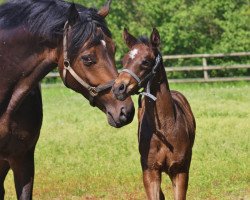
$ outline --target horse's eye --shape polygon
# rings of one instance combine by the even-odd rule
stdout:
[[[94,62],[94,61],[91,57],[90,55],[84,55],[83,57],[82,55],[82,60],[85,65],[87,66],[91,66]]]

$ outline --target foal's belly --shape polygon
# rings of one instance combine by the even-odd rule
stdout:
[[[164,171],[168,173],[170,168],[174,167],[172,166],[180,168],[184,166],[188,161],[191,154],[190,153],[188,148],[184,148],[178,149],[173,146],[173,149],[169,148],[169,144],[171,145],[171,141],[168,145],[164,144],[154,133],[153,136],[149,144],[146,143],[142,141],[139,143],[139,147],[142,161],[143,162],[142,164],[152,169],[158,169],[162,171]]]
[[[164,134],[164,129],[162,133],[155,133],[151,128],[146,119],[142,119],[139,129],[139,149],[141,156],[142,166],[152,169],[158,169],[167,173],[169,173],[172,168],[176,168],[174,169],[185,167],[190,162],[191,154],[190,142],[187,134],[184,130],[182,131],[178,130],[178,133],[172,132],[174,133],[166,133],[166,137]]]

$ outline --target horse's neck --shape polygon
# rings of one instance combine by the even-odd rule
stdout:
[[[38,61],[43,60],[47,58],[53,59],[54,63],[55,62],[59,59],[56,58],[58,57],[57,53],[61,47],[62,46],[62,42],[56,39],[53,40],[55,41],[50,41],[46,39],[42,38],[30,33],[26,28],[21,27],[17,27],[9,30],[0,30],[0,41],[1,51],[6,51],[2,53],[6,53],[6,52],[10,55],[21,59],[18,63],[26,62],[26,58],[28,62],[31,58],[33,62],[37,58]],[[26,63],[24,64],[28,65],[30,63]]]
[[[158,130],[170,130],[173,128],[175,120],[175,116],[174,105],[173,101],[169,87],[167,78],[165,70],[163,64],[161,64],[160,69],[153,81],[151,87],[151,93],[157,97],[156,101],[154,102],[150,99],[147,97],[145,97],[145,108],[146,114],[150,117],[150,121],[154,123],[155,128]]]

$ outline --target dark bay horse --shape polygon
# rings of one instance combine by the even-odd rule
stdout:
[[[92,105],[96,106],[104,112],[107,116],[109,124],[115,127],[121,127],[131,122],[134,114],[134,107],[130,98],[123,102],[116,100],[110,90],[114,80],[118,74],[115,65],[114,57],[115,53],[115,45],[105,21],[110,9],[110,1],[98,11],[92,8],[88,8],[60,0],[12,0],[0,6],[0,199],[4,199],[4,189],[3,185],[6,175],[11,167],[14,173],[16,191],[18,199],[32,199],[32,191],[34,176],[34,151],[36,143],[38,139],[42,121],[42,107],[41,94],[39,86],[39,82],[45,75],[58,66],[60,74],[66,86],[81,94],[90,101]]]
[[[143,180],[148,199],[153,200],[165,199],[164,195],[161,189],[161,176],[162,172],[167,173],[171,178],[174,191],[175,200],[182,200],[186,199],[186,195],[188,184],[189,171],[192,153],[192,147],[194,142],[196,125],[195,120],[188,102],[184,96],[180,92],[174,91],[170,91],[166,74],[161,55],[158,49],[160,42],[160,37],[158,31],[154,28],[150,40],[144,37],[138,39],[133,36],[124,29],[124,38],[127,45],[130,49],[129,53],[124,56],[123,61],[124,69],[116,80],[113,88],[113,92],[119,100],[123,100],[128,96],[138,92],[140,88],[144,88],[144,97],[140,103],[138,115],[139,121],[138,133],[139,141],[139,149],[141,156],[141,164],[143,172]]]

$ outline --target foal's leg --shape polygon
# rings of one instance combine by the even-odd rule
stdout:
[[[152,170],[146,169],[148,170],[143,170],[143,181],[146,192],[148,199],[149,200],[164,200],[165,198],[163,193],[161,189],[161,172],[158,170]]]
[[[18,200],[30,200],[32,199],[32,195],[34,176],[34,150],[30,150],[32,151],[28,152],[23,156],[19,158],[14,159],[11,163],[11,169],[12,167],[14,173],[14,177],[16,192]]]
[[[3,200],[4,198],[5,191],[4,188],[4,181],[7,174],[10,168],[9,163],[7,161],[1,160],[0,161],[0,200]]]
[[[187,171],[185,172],[177,173],[173,175],[170,175],[171,181],[172,179],[172,183],[174,194],[174,199],[177,200],[186,200],[186,195],[188,187],[189,172]]]

